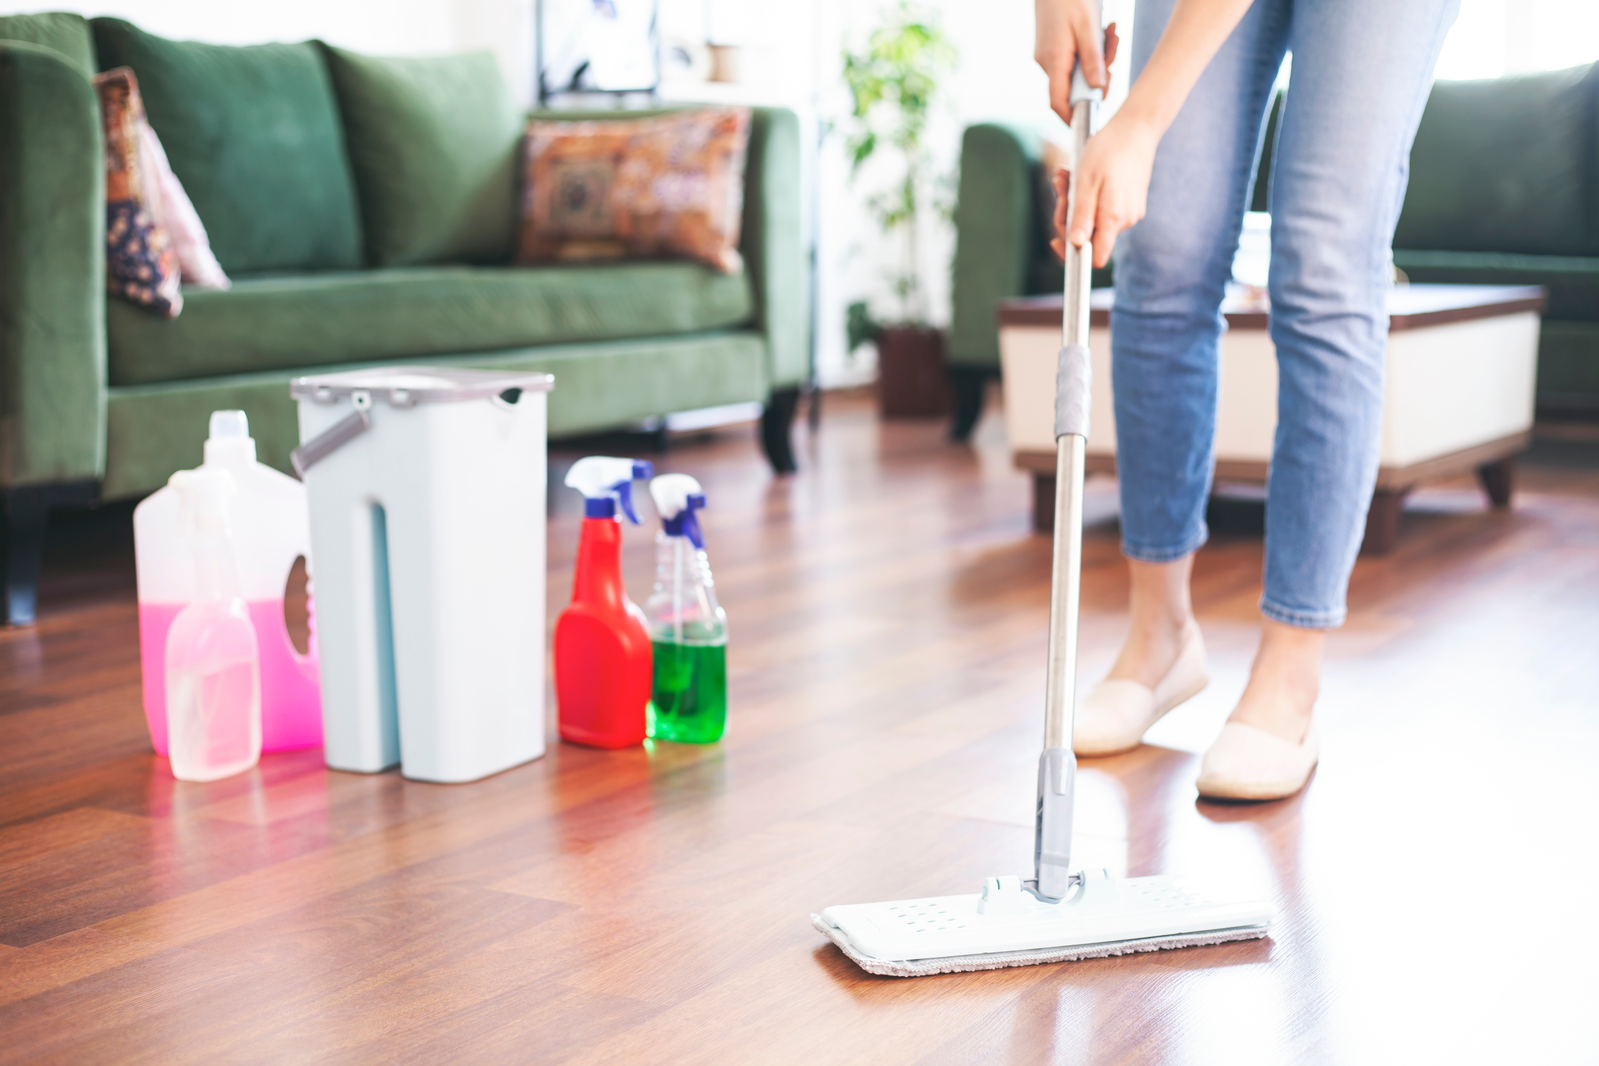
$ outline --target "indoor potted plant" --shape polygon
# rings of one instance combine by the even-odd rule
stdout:
[[[846,51],[843,58],[844,81],[851,95],[850,131],[846,145],[854,179],[870,159],[893,155],[898,177],[867,200],[867,206],[887,238],[898,243],[900,266],[889,278],[898,303],[897,318],[884,324],[874,321],[864,300],[849,308],[850,348],[866,339],[876,339],[879,356],[878,400],[883,417],[941,416],[949,411],[950,395],[941,332],[928,324],[918,253],[918,221],[924,210],[950,214],[949,177],[934,175],[932,154],[925,143],[926,129],[944,77],[952,71],[956,52],[933,17],[902,1],[885,24],[871,33],[861,52]]]

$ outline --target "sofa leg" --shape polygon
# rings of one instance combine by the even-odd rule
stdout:
[[[801,391],[796,385],[773,390],[765,406],[761,420],[761,441],[763,449],[776,474],[786,474],[795,472],[797,468],[792,447],[791,428]]]
[[[1493,507],[1497,509],[1508,509],[1512,501],[1516,463],[1514,456],[1477,467],[1478,478]]]
[[[57,507],[83,505],[93,501],[97,494],[97,484],[91,480],[10,487],[0,491],[3,502],[3,520],[0,524],[0,558],[4,569],[6,624],[16,626],[33,624],[36,613],[37,591],[45,543],[49,511]]]
[[[953,395],[954,413],[950,431],[950,440],[959,443],[968,441],[981,416],[987,383],[994,375],[992,371],[982,368],[960,367],[949,367],[949,373]]]

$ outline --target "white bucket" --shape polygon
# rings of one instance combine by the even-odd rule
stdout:
[[[538,757],[544,753],[546,394],[554,383],[551,375],[428,368],[385,368],[294,379],[290,392],[299,402],[301,447],[294,454],[309,494],[326,759],[329,768],[373,773],[398,764],[409,778],[442,782],[471,781]]]

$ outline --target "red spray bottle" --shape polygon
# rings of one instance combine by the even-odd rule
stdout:
[[[631,481],[652,476],[653,466],[647,461],[606,457],[587,457],[575,463],[564,483],[585,493],[585,514],[576,560],[572,602],[557,619],[554,635],[554,668],[559,734],[564,740],[601,748],[622,748],[642,743],[646,733],[646,707],[651,695],[653,669],[651,640],[642,611],[626,595],[620,569],[621,515],[639,525],[631,496]]]

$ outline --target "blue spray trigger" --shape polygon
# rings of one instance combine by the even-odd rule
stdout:
[[[633,459],[632,464],[631,478],[617,483],[611,487],[622,511],[633,525],[640,525],[641,521],[636,511],[632,500],[631,487],[633,480],[650,478],[653,474],[653,464],[647,460]]]
[[[683,510],[676,516],[663,520],[663,531],[670,536],[686,536],[696,550],[703,550],[704,546],[703,534],[697,519],[696,512],[706,506],[706,497],[701,493],[688,494]]]
[[[619,482],[612,486],[612,491],[622,511],[633,525],[640,525],[640,519],[634,507],[631,494],[631,480]]]

